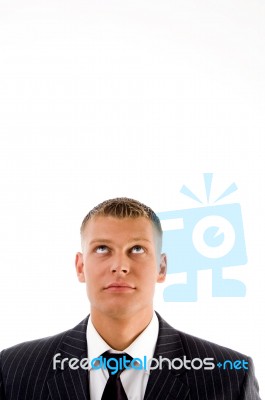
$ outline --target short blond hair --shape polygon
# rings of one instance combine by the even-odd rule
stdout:
[[[84,231],[85,227],[87,223],[92,217],[101,216],[111,216],[117,218],[133,218],[144,217],[148,219],[152,222],[158,233],[162,242],[162,230],[160,221],[158,217],[152,209],[144,204],[134,199],[123,197],[119,197],[121,198],[117,198],[106,200],[94,207],[85,217],[82,222],[80,230],[81,236]]]

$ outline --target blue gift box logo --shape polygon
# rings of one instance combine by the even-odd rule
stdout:
[[[239,204],[225,204],[223,205],[209,205],[204,207],[180,210],[175,210],[157,213],[161,221],[163,232],[163,251],[168,255],[168,273],[187,272],[187,280],[186,284],[174,284],[167,287],[164,292],[164,300],[173,302],[182,301],[197,301],[197,274],[198,270],[212,269],[212,297],[245,297],[246,290],[245,286],[241,281],[222,278],[222,268],[246,264],[247,258],[244,235],[241,208]],[[212,178],[212,174],[204,174],[205,187],[208,201],[210,196]],[[214,202],[216,202],[238,189],[234,183]],[[197,201],[202,202],[184,185],[181,192]]]

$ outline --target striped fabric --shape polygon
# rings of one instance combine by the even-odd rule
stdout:
[[[225,369],[216,367],[211,370],[182,368],[178,369],[169,369],[167,362],[163,362],[163,369],[152,369],[144,398],[139,400],[254,400],[260,400],[258,392],[258,385],[254,375],[252,360],[246,356],[231,350],[178,331],[173,328],[168,324],[157,314],[159,321],[159,335],[155,351],[154,357],[159,359],[159,356],[172,360],[176,358],[191,360],[198,358],[203,359],[207,357],[214,358],[214,363],[222,363],[226,360],[248,360],[248,369]],[[66,360],[60,369],[53,369],[52,359],[55,354],[60,353],[60,358],[74,358],[81,359],[87,357],[86,329],[88,317],[73,329],[51,337],[23,343],[2,351],[0,355],[0,400],[89,400],[89,377],[86,369],[70,369]]]

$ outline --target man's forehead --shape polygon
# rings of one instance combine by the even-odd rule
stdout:
[[[120,218],[112,216],[107,216],[97,215],[88,220],[81,235],[82,246],[90,246],[96,242],[100,243],[105,242],[107,245],[107,241],[112,242],[112,243],[117,241],[121,244],[122,243],[136,242],[142,240],[148,242],[153,245],[161,245],[161,238],[153,222],[149,219],[143,216],[135,217],[130,217]]]

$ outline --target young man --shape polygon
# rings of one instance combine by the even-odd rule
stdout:
[[[165,254],[161,254],[162,232],[159,219],[150,208],[135,200],[124,198],[118,198],[103,202],[90,211],[83,221],[81,228],[82,253],[76,254],[76,269],[79,281],[85,283],[91,307],[91,314],[73,329],[49,338],[24,343],[2,351],[0,362],[0,400],[16,400],[66,400],[82,399],[101,400],[163,400],[168,399],[207,400],[259,400],[258,385],[254,375],[252,360],[245,355],[178,331],[166,323],[153,309],[153,297],[156,283],[165,281],[167,259]]]

